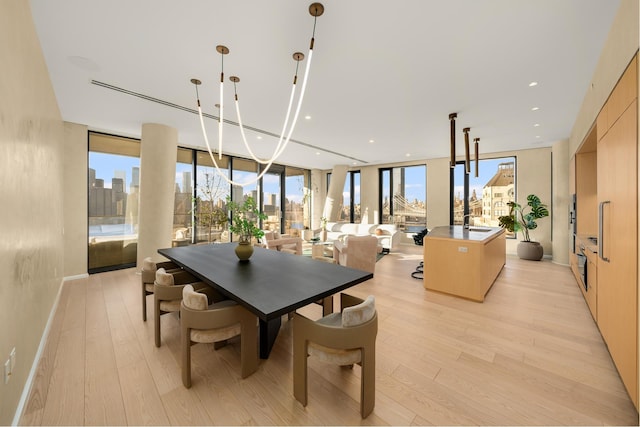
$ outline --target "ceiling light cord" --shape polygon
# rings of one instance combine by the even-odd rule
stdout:
[[[199,117],[204,139],[209,153],[217,171],[229,184],[243,187],[257,182],[269,169],[275,160],[284,152],[290,141],[298,119],[307,84],[311,63],[317,17],[325,11],[323,5],[319,3],[313,3],[309,8],[309,12],[314,18],[313,31],[302,86],[292,122],[287,132],[292,107],[295,95],[299,62],[304,59],[304,55],[299,52],[293,53],[293,58],[296,62],[296,67],[290,99],[281,134],[277,145],[272,156],[268,160],[258,158],[251,149],[247,141],[242,122],[236,84],[241,80],[236,76],[231,76],[230,80],[234,83],[234,95],[239,127],[243,141],[252,158],[260,164],[266,165],[263,169],[255,178],[243,183],[236,182],[228,178],[220,169],[211,149],[205,126],[197,88],[202,82],[196,79],[191,79],[192,84],[196,85],[196,93]],[[219,45],[215,48],[221,55],[220,94],[218,126],[218,160],[222,159],[222,149],[224,114],[223,92],[224,74],[224,55],[229,54],[229,49],[225,46]]]

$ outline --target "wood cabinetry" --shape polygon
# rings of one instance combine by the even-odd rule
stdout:
[[[621,377],[634,403],[638,408],[638,294],[637,211],[638,195],[637,154],[638,142],[637,123],[638,119],[637,102],[637,60],[634,59],[614,90],[597,120],[597,192],[599,231],[597,270],[597,323]]]

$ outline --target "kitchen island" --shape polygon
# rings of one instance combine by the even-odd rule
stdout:
[[[506,262],[506,246],[504,229],[489,227],[471,227],[467,229],[462,226],[443,226],[432,229],[425,237],[423,242],[424,250],[424,289],[446,293],[475,301],[482,302]]]

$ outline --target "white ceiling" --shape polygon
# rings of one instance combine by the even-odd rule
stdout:
[[[326,169],[336,164],[375,164],[449,156],[449,113],[457,112],[457,153],[464,148],[462,128],[471,127],[470,138],[480,138],[481,153],[542,147],[569,136],[620,0],[324,0],[325,14],[318,18],[311,71],[300,119],[292,138],[320,149],[291,143],[277,163]],[[242,79],[238,87],[244,124],[279,135],[289,98],[295,65],[291,55],[295,50],[307,54],[314,21],[307,9],[311,1],[289,0],[31,0],[34,19],[63,119],[88,125],[90,129],[139,138],[142,123],[162,123],[178,129],[180,145],[203,148],[204,144],[196,114],[95,85],[93,80],[195,110],[195,90],[189,79],[201,78],[200,95],[205,113],[217,115],[220,57],[214,46],[224,44],[232,51],[224,58],[225,76],[237,75]],[[226,124],[224,152],[248,157],[235,126]],[[257,155],[270,156],[277,139],[250,132],[246,134]],[[233,104],[233,85],[227,81],[225,88],[225,118],[237,121]],[[210,140],[217,145],[217,122],[206,118]],[[302,86],[302,65],[297,87]]]

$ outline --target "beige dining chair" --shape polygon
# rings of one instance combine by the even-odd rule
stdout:
[[[344,366],[352,366],[358,363],[361,367],[361,386],[360,409],[362,418],[366,418],[372,411],[375,405],[375,344],[377,332],[377,313],[375,307],[375,298],[370,295],[365,300],[342,293],[340,295],[342,312],[334,313],[315,321],[313,321],[297,313],[293,317],[293,370],[294,396],[303,406],[307,406],[308,401],[307,394],[308,383],[307,374],[307,357],[315,357],[321,362]]]
[[[157,263],[152,261],[152,257],[148,257],[143,260],[143,263],[141,273],[142,306],[142,318],[146,323],[147,317],[147,296],[154,294],[154,286],[156,271],[160,268],[164,268],[169,273],[173,273],[181,270],[179,266],[170,261]]]
[[[206,294],[195,291],[192,285],[185,285],[182,291],[183,295],[180,309],[181,321],[182,375],[183,385],[187,388],[191,388],[191,345],[198,343],[214,343],[214,348],[217,349],[226,344],[226,340],[239,335],[241,342],[241,377],[245,378],[254,373],[258,366],[258,346],[257,317],[234,301],[226,300],[209,305]]]
[[[161,347],[161,321],[160,316],[164,314],[179,312],[182,299],[182,292],[185,285],[190,284],[198,291],[206,294],[209,299],[214,302],[218,302],[226,299],[211,287],[184,270],[173,273],[169,273],[163,268],[156,270],[156,277],[154,283],[154,325],[155,343],[156,347]]]

